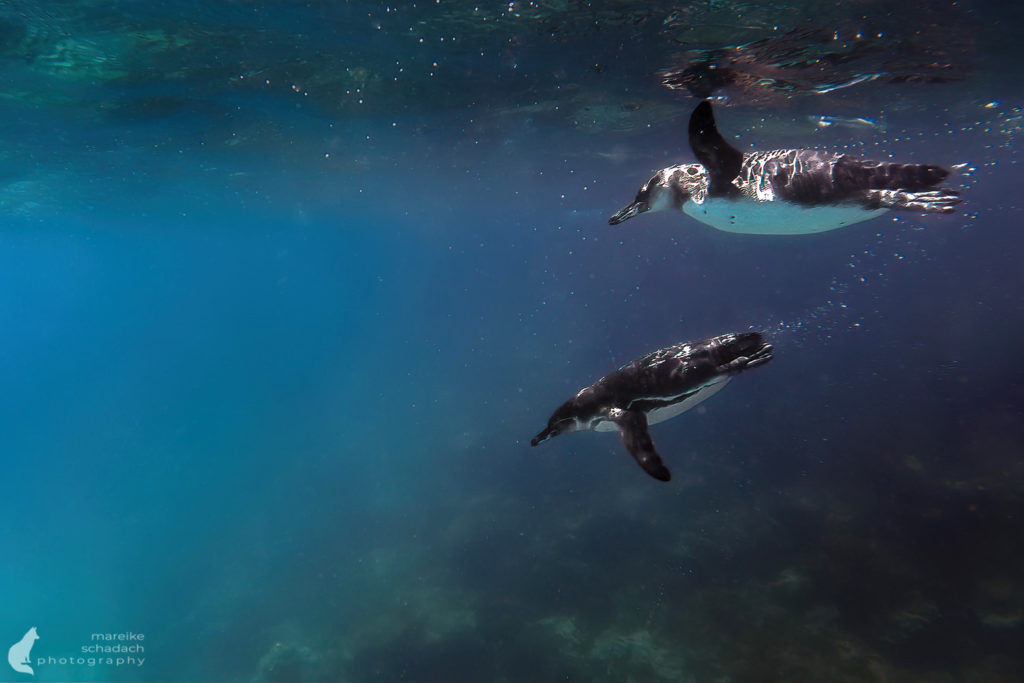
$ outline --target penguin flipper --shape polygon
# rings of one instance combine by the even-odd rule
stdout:
[[[620,432],[623,443],[630,454],[636,461],[650,476],[661,481],[669,481],[671,477],[670,473],[655,448],[649,433],[646,415],[639,411],[624,411],[615,420]]]
[[[719,196],[732,194],[738,191],[731,183],[739,175],[742,165],[743,153],[728,143],[717,129],[710,101],[704,100],[694,109],[689,122],[689,143],[700,164],[705,168],[709,175],[709,196]]]

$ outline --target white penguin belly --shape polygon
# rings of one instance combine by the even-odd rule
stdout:
[[[855,206],[822,206],[806,208],[786,202],[745,199],[729,200],[716,198],[697,203],[687,199],[682,208],[685,213],[699,221],[723,231],[746,234],[783,235],[807,234],[824,232],[867,220],[885,213],[887,209],[866,209]]]
[[[702,387],[680,402],[649,411],[646,415],[648,425],[656,424],[672,418],[690,409],[705,400],[719,391],[730,381],[731,377],[721,377]],[[601,432],[618,430],[618,426],[614,421],[606,420],[600,420],[593,426],[593,430]],[[669,400],[670,397],[646,397],[634,399],[633,403],[645,400]]]
[[[720,380],[704,386],[681,402],[652,410],[647,413],[647,420],[649,425],[659,423],[672,418],[690,409],[718,392],[730,381],[731,377],[724,377]]]

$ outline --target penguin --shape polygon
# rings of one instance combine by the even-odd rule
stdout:
[[[701,222],[723,231],[749,234],[788,235],[820,233],[874,218],[891,209],[918,211],[925,213],[951,213],[961,200],[957,191],[937,186],[950,174],[947,169],[935,165],[882,162],[812,149],[781,149],[745,154],[728,143],[717,129],[710,100],[704,100],[694,109],[689,122],[689,143],[699,163],[683,164],[661,169],[639,190],[634,201],[608,218],[613,226],[647,211],[680,210]]]
[[[552,437],[577,430],[618,431],[628,452],[651,477],[666,482],[672,477],[653,444],[648,427],[681,414],[718,392],[738,373],[767,363],[773,356],[773,348],[757,331],[737,334],[729,333],[698,341],[682,342],[653,352],[629,363],[582,389],[553,412],[545,428],[531,440],[531,446],[536,446]]]

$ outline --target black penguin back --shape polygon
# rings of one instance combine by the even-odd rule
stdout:
[[[833,172],[833,179],[837,186],[854,190],[870,189],[875,190],[901,190],[913,192],[928,189],[934,187],[949,175],[949,170],[939,166],[923,164],[906,164],[882,162],[843,156],[837,160]]]

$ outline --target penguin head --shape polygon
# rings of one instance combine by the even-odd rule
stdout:
[[[582,426],[578,414],[578,409],[573,399],[565,403],[552,414],[545,429],[531,439],[531,446],[536,446],[545,441],[561,434],[579,430]]]
[[[680,210],[685,202],[692,197],[697,196],[703,201],[703,190],[708,183],[706,171],[698,164],[686,164],[661,169],[640,188],[633,202],[617,212],[609,218],[609,225],[616,225],[647,211],[658,211],[668,209]]]

